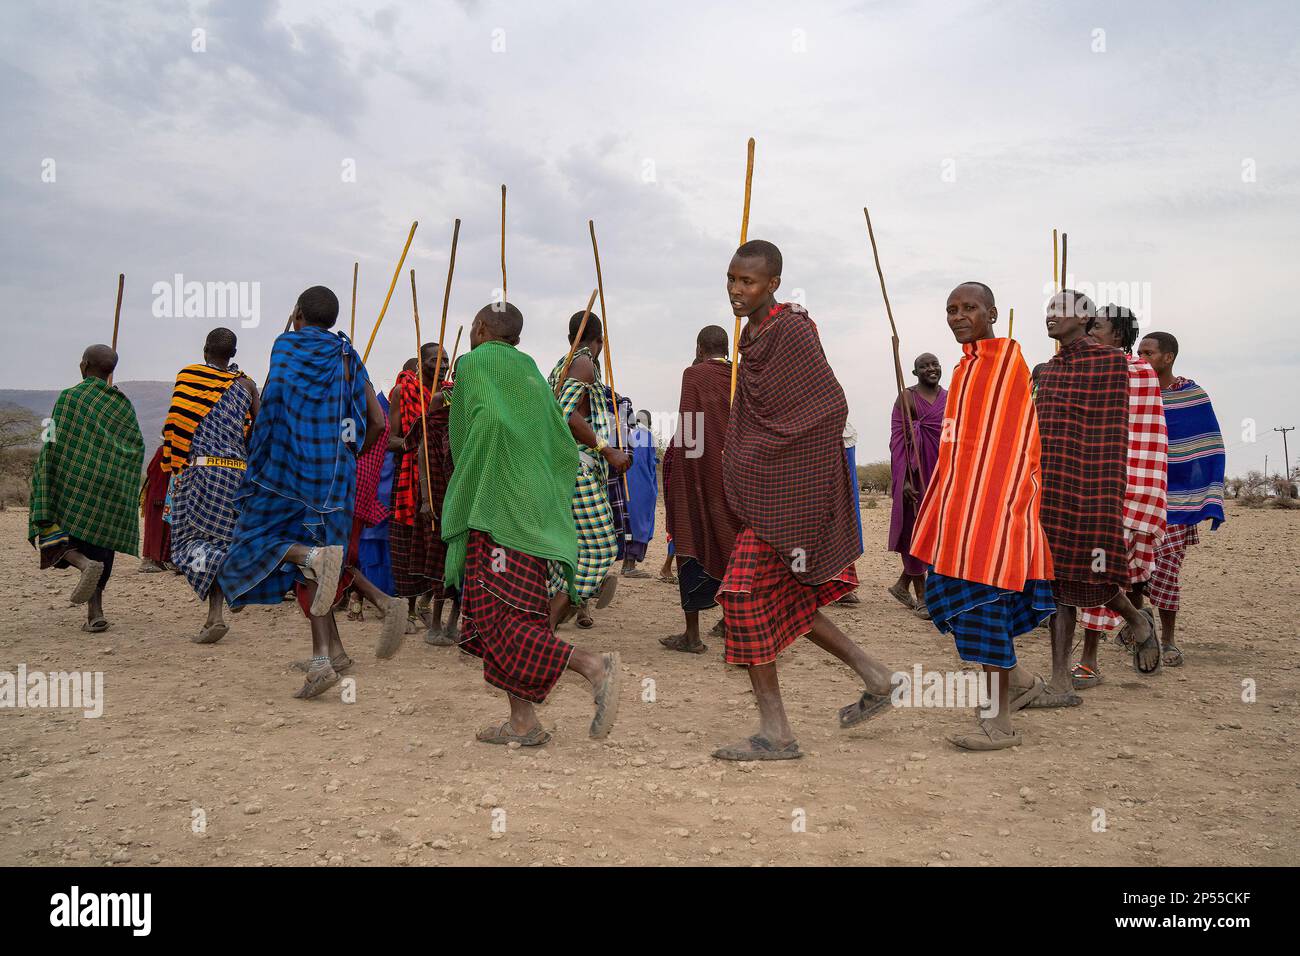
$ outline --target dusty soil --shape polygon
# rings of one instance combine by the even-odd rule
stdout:
[[[309,651],[306,623],[294,605],[246,610],[222,643],[205,647],[187,641],[203,613],[181,577],[138,574],[136,559],[122,557],[106,601],[112,630],[95,636],[79,631],[84,612],[67,604],[72,571],[40,573],[25,536],[25,511],[0,512],[0,670],[103,671],[106,703],[99,720],[71,710],[0,709],[0,864],[160,865],[568,864],[1239,865],[1300,863],[1300,775],[1295,757],[1300,678],[1296,655],[1300,513],[1231,509],[1229,523],[1191,552],[1185,572],[1182,644],[1188,664],[1142,679],[1114,644],[1102,648],[1104,682],[1077,709],[1019,714],[1027,743],[1016,750],[984,755],[958,752],[944,737],[972,721],[969,712],[946,709],[896,710],[848,732],[837,730],[834,711],[857,695],[851,673],[804,641],[781,658],[782,688],[807,758],[778,764],[725,765],[708,757],[713,746],[746,736],[756,715],[745,672],[722,663],[716,642],[703,657],[666,652],[656,640],[680,625],[675,588],[651,580],[626,580],[592,632],[563,631],[568,639],[622,652],[625,678],[619,724],[606,742],[586,738],[591,704],[580,678],[565,678],[542,715],[556,739],[538,752],[472,743],[473,730],[504,717],[504,698],[483,684],[477,662],[412,635],[390,662],[374,660],[378,621],[339,622],[345,643],[358,661],[354,704],[334,692],[309,703],[291,698],[300,681],[285,665]],[[896,557],[880,551],[889,513],[879,507],[862,512],[870,552],[859,561],[862,604],[829,611],[845,631],[896,668],[958,669],[953,644],[884,593],[897,574]],[[1046,631],[1023,640],[1022,659],[1045,673],[1049,661]],[[645,566],[657,569],[665,554],[661,536]],[[1257,702],[1242,702],[1245,680],[1254,681]]]

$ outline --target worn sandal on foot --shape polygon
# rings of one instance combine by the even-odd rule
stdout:
[[[685,633],[662,638],[658,642],[669,650],[695,654],[707,653],[708,645],[697,639],[694,643],[688,641]]]
[[[993,751],[1019,746],[1023,743],[1023,736],[1018,732],[1008,732],[996,727],[988,720],[979,720],[979,729],[970,733],[950,735],[947,739],[959,748],[972,751]]]
[[[540,746],[550,741],[552,735],[539,725],[535,727],[526,734],[516,734],[509,720],[498,727],[487,727],[477,732],[475,739],[480,742],[504,745],[515,743],[522,747],[531,747]]]
[[[103,572],[104,566],[102,562],[94,561],[89,561],[86,567],[81,571],[79,580],[70,597],[70,604],[75,605],[85,604],[94,595],[98,587],[98,583]]]
[[[400,648],[407,626],[402,614],[406,604],[406,599],[401,597],[392,597],[385,601],[383,622],[375,653],[378,659],[387,659],[392,657]]]
[[[722,747],[714,751],[712,757],[719,759],[733,761],[765,761],[798,759],[804,756],[796,741],[792,741],[782,748],[778,748],[768,739],[760,735],[753,735],[743,742]]]
[[[842,729],[846,729],[863,722],[877,715],[890,706],[892,699],[890,695],[877,695],[864,691],[858,701],[840,709],[838,713],[839,724]]]
[[[596,739],[604,739],[612,729],[616,720],[619,707],[619,695],[621,658],[619,652],[602,653],[602,660],[605,666],[605,675],[594,690],[595,711],[589,730],[589,736]]]
[[[229,629],[228,625],[223,622],[219,622],[214,624],[206,625],[201,629],[199,633],[191,638],[192,642],[198,644],[212,644],[218,642],[228,633]]]
[[[1072,684],[1075,689],[1084,689],[1095,686],[1103,682],[1100,670],[1088,666],[1078,661],[1071,670]]]
[[[335,670],[329,663],[321,664],[313,663],[308,670],[304,684],[293,696],[298,699],[310,699],[318,696],[339,682],[341,678]]]

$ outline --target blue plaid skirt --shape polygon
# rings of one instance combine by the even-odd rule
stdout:
[[[952,634],[960,657],[964,660],[1006,669],[1016,665],[1014,637],[1031,631],[1056,610],[1050,583],[1042,580],[1029,580],[1021,593],[938,574],[931,567],[926,578],[925,591],[926,604],[934,624],[942,633]]]

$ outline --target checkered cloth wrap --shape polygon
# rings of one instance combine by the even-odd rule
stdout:
[[[415,521],[419,508],[418,497],[420,493],[419,464],[419,449],[422,437],[418,430],[412,435],[412,427],[419,425],[421,402],[420,390],[423,389],[426,410],[432,393],[428,386],[422,386],[415,372],[404,369],[397,377],[397,387],[399,391],[400,431],[405,443],[405,452],[400,458],[395,480],[392,514],[394,524],[410,525]]]
[[[1165,535],[1167,464],[1168,446],[1163,405],[1158,378],[1149,365],[1136,357],[1128,356],[1129,378],[1129,415],[1127,481],[1124,502],[1124,531],[1129,586],[1148,580],[1154,565],[1156,547]],[[1120,629],[1124,622],[1120,615],[1104,607],[1081,608],[1078,619],[1085,629],[1106,632]]]
[[[580,600],[586,600],[598,591],[618,552],[618,531],[608,496],[609,472],[604,458],[593,449],[579,442],[579,451],[587,456],[580,461],[572,502],[572,511],[578,538],[578,560],[575,572],[575,587]],[[562,415],[566,420],[577,408],[583,396],[587,396],[589,409],[587,419],[598,436],[610,441],[613,435],[607,392],[601,382],[599,365],[587,347],[574,351],[573,360],[585,355],[594,366],[594,382],[586,383],[571,377],[565,380],[559,399]],[[567,589],[562,566],[553,562],[550,571],[551,594]],[[548,377],[548,383],[554,391],[566,360],[561,357]]]
[[[431,591],[434,599],[443,599],[445,595],[443,579],[447,552],[447,545],[427,521],[417,521],[410,526],[392,522],[389,526],[389,543],[392,573],[396,595],[404,597],[418,596]]]
[[[385,416],[382,433],[368,451],[357,458],[357,488],[354,515],[368,528],[381,524],[390,517],[389,504],[380,500],[378,492],[382,473],[388,453],[389,425]]]
[[[1055,611],[1056,605],[1049,583],[1042,580],[1029,580],[1022,591],[1017,592],[937,574],[931,567],[925,583],[925,600],[933,622],[940,632],[952,635],[960,657],[964,660],[1006,669],[1016,666],[1014,637],[1030,632]]]
[[[616,559],[618,543],[604,481],[580,466],[572,499],[572,512],[578,540],[578,558],[575,570],[575,587],[580,600],[585,600],[596,593]],[[550,585],[552,596],[568,589],[563,566],[553,561],[550,568]]]
[[[801,306],[785,303],[776,305],[762,321],[749,320],[738,343],[742,355],[723,457],[724,482],[727,500],[740,522],[781,556],[797,579],[803,585],[816,585],[835,580],[862,552],[853,511],[853,493],[842,438],[848,414],[844,393],[826,359],[815,325]]]
[[[246,471],[215,465],[185,467],[175,480],[172,502],[172,561],[184,574],[189,584],[201,600],[206,600],[213,581],[225,560],[238,515],[236,497]],[[242,386],[228,389],[198,424],[192,436],[190,460],[204,456],[241,460],[247,457],[244,425],[251,405],[250,393]]]
[[[90,377],[59,394],[33,470],[30,497],[28,540],[34,543],[54,526],[77,539],[117,552],[135,555],[139,554],[140,521],[138,507],[145,446],[132,403],[121,391],[98,378]]]
[[[1021,592],[1029,580],[1051,580],[1053,562],[1039,518],[1041,481],[1039,427],[1030,391],[1030,377],[1018,344],[1011,339],[991,338],[963,344],[963,356],[955,370],[946,403],[938,460],[918,511],[911,539],[911,553],[945,576]]]
[[[1179,611],[1181,596],[1180,580],[1181,570],[1188,546],[1199,544],[1199,532],[1195,525],[1171,525],[1156,552],[1154,566],[1146,593],[1152,605],[1161,610]]]
[[[499,545],[485,531],[469,531],[462,598],[461,648],[483,660],[484,681],[518,698],[535,703],[543,703],[567,666],[573,647],[557,637],[549,625],[548,570],[546,561]]]
[[[235,499],[240,512],[225,563],[217,578],[231,608],[251,604],[278,604],[294,582],[305,582],[298,567],[282,563],[287,549],[295,542],[310,546],[346,546],[351,537],[356,475],[356,452],[365,438],[367,371],[346,335],[309,326],[279,335],[272,352],[270,369],[250,442],[247,473]]]
[[[1043,459],[1041,520],[1051,551],[1058,601],[1083,607],[1103,603],[1128,581],[1124,533],[1124,501],[1128,451],[1129,370],[1125,354],[1084,336],[1057,352],[1040,373],[1036,400]]]
[[[610,506],[611,518],[615,531],[617,550],[616,559],[623,560],[626,546],[631,540],[631,521],[627,497],[628,479],[621,475],[615,475],[607,470],[606,491]],[[627,429],[623,424],[632,413],[632,404],[626,396],[619,396],[619,406],[622,413],[622,419],[615,413],[612,390],[605,386],[608,420],[612,425],[619,423],[619,447],[632,454],[629,442]],[[610,441],[618,445],[611,436]]]
[[[773,662],[782,650],[811,630],[815,615],[820,607],[834,602],[857,588],[858,582],[855,567],[850,563],[833,577],[814,586],[802,583],[773,548],[764,542],[748,527],[737,536],[726,572],[716,596],[726,620],[725,659],[730,664],[755,665]]]

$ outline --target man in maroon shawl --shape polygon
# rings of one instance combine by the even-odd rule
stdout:
[[[1049,302],[1046,317],[1047,332],[1061,347],[1039,375],[1035,399],[1042,447],[1042,500],[1040,519],[1049,543],[1055,575],[1052,588],[1057,607],[1052,636],[1052,677],[1047,689],[1030,703],[1030,707],[1072,707],[1083,701],[1072,689],[1071,655],[1078,608],[1107,607],[1124,617],[1136,639],[1135,665],[1141,673],[1152,673],[1160,663],[1160,646],[1149,611],[1138,611],[1126,596],[1128,577],[1127,547],[1124,536],[1123,505],[1127,485],[1129,392],[1127,359],[1122,351],[1100,344],[1086,335],[1086,323],[1097,311],[1086,295],[1065,289]]]
[[[717,595],[741,524],[726,501],[723,479],[723,448],[729,420],[731,368],[726,330],[711,324],[698,333],[695,362],[683,372],[677,431],[664,458],[665,506],[669,533],[674,543],[680,598],[686,622],[684,633],[660,639],[667,649],[699,654],[708,650],[699,635],[699,611],[718,606]]]
[[[913,430],[911,443],[905,441],[903,410],[896,399],[891,418],[891,493],[893,501],[889,532],[888,548],[902,556],[902,572],[897,582],[887,590],[896,599],[925,619],[929,619],[924,596],[925,564],[909,554],[917,508],[924,495],[938,458],[947,394],[939,384],[942,372],[939,360],[932,353],[923,353],[915,359],[913,373],[919,382],[904,391]],[[909,454],[915,457],[909,469]],[[914,486],[919,469],[919,487]],[[908,593],[910,588],[915,592],[915,599]]]
[[[760,715],[759,733],[713,752],[716,758],[731,760],[784,760],[803,756],[784,712],[775,663],[778,653],[802,635],[853,668],[867,688],[858,700],[838,711],[841,728],[852,727],[890,707],[891,671],[852,642],[819,610],[858,586],[854,562],[862,554],[842,437],[847,418],[846,397],[826,359],[814,324],[802,307],[775,301],[782,270],[781,254],[774,244],[756,239],[741,246],[732,257],[726,278],[733,313],[748,319],[739,341],[741,358],[723,455],[723,477],[727,500],[741,524],[718,595],[725,616],[725,661],[747,667]]]
[[[146,470],[146,476],[141,495],[141,512],[143,520],[143,532],[141,572],[152,573],[166,570],[170,560],[170,524],[164,519],[169,475],[162,469],[163,447],[160,443]]]

